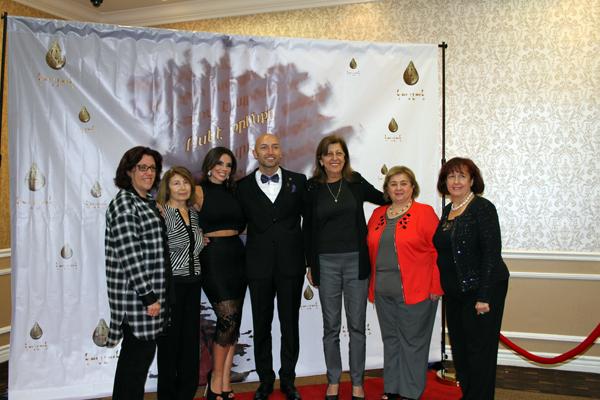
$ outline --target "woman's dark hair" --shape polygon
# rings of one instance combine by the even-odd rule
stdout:
[[[159,178],[162,171],[162,157],[159,152],[148,147],[141,146],[137,146],[128,150],[122,157],[118,166],[114,180],[116,186],[121,189],[128,189],[132,188],[132,183],[131,178],[127,173],[134,169],[145,154],[153,157],[156,167],[155,179],[152,188],[155,190],[159,183]]]
[[[211,149],[206,155],[203,161],[202,166],[202,173],[201,182],[206,182],[209,178],[209,171],[213,168],[218,164],[222,155],[226,154],[231,158],[232,162],[230,176],[225,180],[224,185],[229,189],[233,189],[235,185],[235,181],[234,177],[236,173],[237,167],[237,162],[235,157],[232,151],[225,147],[220,146]]]
[[[169,186],[171,178],[175,175],[179,175],[189,182],[191,187],[191,192],[190,197],[187,201],[187,205],[190,206],[196,203],[195,185],[193,177],[190,171],[186,168],[182,166],[175,166],[170,169],[165,173],[160,182],[158,192],[156,198],[157,203],[162,205],[166,204],[169,199],[171,194]]]
[[[327,175],[324,167],[320,162],[323,156],[327,155],[330,145],[336,144],[340,144],[344,153],[344,165],[342,171],[343,178],[349,181],[353,180],[352,174],[353,172],[350,162],[350,157],[347,145],[343,137],[331,134],[322,138],[317,147],[315,157],[315,167],[313,172],[313,176],[318,182],[325,183],[327,180]]]
[[[384,179],[383,188],[383,196],[386,201],[390,201],[388,190],[389,180],[390,182],[391,178],[397,175],[402,174],[406,175],[409,179],[410,183],[413,187],[412,200],[416,199],[420,193],[420,188],[415,176],[414,172],[409,168],[405,166],[395,166],[389,169]]]
[[[457,172],[467,172],[473,180],[473,183],[471,189],[474,194],[481,195],[484,191],[485,185],[481,173],[479,169],[472,160],[467,158],[455,157],[446,162],[441,168],[438,179],[437,186],[438,192],[443,195],[448,195],[449,193],[447,186],[447,178],[450,173]]]

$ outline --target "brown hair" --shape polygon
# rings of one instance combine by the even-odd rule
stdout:
[[[322,183],[326,182],[327,176],[325,169],[321,164],[321,158],[327,154],[329,146],[333,144],[340,144],[344,153],[344,165],[342,171],[342,175],[344,179],[351,181],[353,171],[350,164],[350,157],[347,145],[343,137],[332,134],[322,138],[317,147],[315,157],[315,167],[313,173],[313,178]]]
[[[128,150],[122,157],[118,166],[114,180],[116,186],[121,189],[132,189],[132,182],[131,178],[128,174],[137,164],[142,159],[145,154],[153,157],[156,167],[156,171],[152,189],[155,189],[158,185],[160,176],[162,169],[162,156],[155,150],[148,147],[141,146],[137,146]]]
[[[389,182],[393,176],[401,174],[405,174],[409,179],[410,182],[413,187],[412,200],[418,197],[420,193],[420,189],[414,173],[411,169],[405,166],[395,166],[389,169],[384,179],[383,188],[383,195],[385,200],[388,201],[390,200],[387,190]]]
[[[471,187],[472,192],[477,195],[481,195],[484,191],[485,185],[480,170],[471,159],[458,157],[454,157],[448,161],[441,167],[437,184],[437,189],[440,194],[445,195],[449,194],[446,181],[449,174],[453,172],[461,172],[465,169],[474,181]]]
[[[179,175],[185,179],[190,183],[191,187],[191,193],[190,197],[187,201],[188,206],[195,204],[195,185],[194,180],[191,173],[187,168],[180,166],[175,166],[168,170],[163,176],[160,182],[158,192],[156,198],[157,202],[162,205],[166,204],[170,197],[170,192],[169,185],[171,178],[175,175]]]
[[[235,185],[235,181],[234,176],[236,174],[237,166],[237,162],[235,157],[232,151],[225,147],[219,146],[214,148],[213,148],[206,154],[202,164],[202,175],[201,182],[206,182],[209,178],[209,171],[216,166],[219,162],[222,155],[227,154],[231,159],[231,171],[228,179],[224,183],[225,187],[229,189],[233,189]]]

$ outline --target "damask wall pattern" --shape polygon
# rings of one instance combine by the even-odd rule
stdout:
[[[505,250],[522,251],[600,253],[600,88],[600,0],[389,0],[369,3],[173,24],[163,27],[235,34],[412,43],[448,43],[446,66],[447,157],[464,156],[472,158],[481,168],[486,184],[485,196],[495,203],[499,213]]]

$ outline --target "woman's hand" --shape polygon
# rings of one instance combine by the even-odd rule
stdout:
[[[158,316],[160,312],[160,305],[158,301],[148,306],[147,307],[147,315],[154,317]]]
[[[475,306],[476,312],[477,310],[477,315],[482,315],[490,311],[489,303],[480,302],[476,302]]]
[[[312,287],[318,287],[314,285],[314,284],[312,276],[311,269],[310,267],[307,267],[307,272],[306,274],[308,281]]]
[[[435,302],[439,300],[441,297],[441,296],[436,294],[430,293],[429,297],[431,301]]]

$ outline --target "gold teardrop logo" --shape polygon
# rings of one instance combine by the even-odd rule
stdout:
[[[410,61],[407,67],[404,72],[403,76],[404,82],[408,85],[414,85],[418,82],[419,78],[419,76],[417,70],[414,65],[413,61]]]
[[[393,118],[392,118],[389,123],[388,126],[389,131],[392,132],[397,132],[398,130],[398,125],[395,119]]]
[[[314,296],[314,293],[310,286],[311,285],[307,285],[307,286],[303,294],[304,298],[307,300],[312,300]]]
[[[62,258],[66,260],[71,258],[73,255],[73,251],[68,244],[65,244],[61,249],[60,254]]]
[[[46,62],[52,69],[59,70],[63,68],[66,62],[66,57],[62,55],[62,50],[60,46],[56,40],[52,42],[52,43],[46,55]]]
[[[94,198],[98,198],[102,196],[102,189],[99,183],[99,182],[96,181],[92,187],[90,191],[90,193]]]
[[[38,322],[35,322],[33,326],[30,331],[30,337],[35,340],[37,340],[41,338],[43,334],[43,332]]]
[[[383,175],[386,175],[388,172],[388,168],[385,163],[384,165],[383,163],[383,165],[380,170]]]
[[[90,121],[90,115],[86,107],[84,106],[83,106],[80,111],[79,114],[79,120],[84,123],[86,123]]]
[[[32,163],[31,167],[26,176],[26,181],[28,188],[32,191],[36,191],[44,187],[46,183],[46,179],[39,169],[36,163]]]
[[[351,69],[355,69],[359,66],[358,65],[355,59],[353,57],[349,64],[349,66]]]
[[[105,320],[101,318],[99,322],[94,330],[92,335],[92,339],[95,344],[100,347],[105,347],[107,343],[108,338],[109,328]]]

